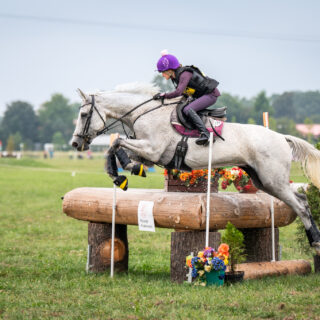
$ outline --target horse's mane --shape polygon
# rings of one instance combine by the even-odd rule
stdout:
[[[116,86],[115,91],[118,92],[123,92],[140,94],[144,94],[153,96],[154,95],[160,91],[159,87],[151,83],[145,83],[136,82],[132,83],[129,83]]]

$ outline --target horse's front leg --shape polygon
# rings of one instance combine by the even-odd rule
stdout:
[[[118,172],[118,168],[117,166],[115,153],[109,152],[111,153],[108,152],[106,156],[105,166],[105,170],[113,181],[114,184],[119,187],[125,191],[127,190],[128,186],[128,181],[126,177],[127,176],[120,175],[119,177]]]
[[[126,170],[131,170],[131,174],[138,175],[146,178],[146,174],[143,165],[139,162],[134,161],[133,163],[127,154],[120,145],[121,139],[116,139],[108,150],[105,165],[105,169],[110,177],[113,181],[115,185],[119,186],[122,190],[127,190],[128,186],[128,181],[126,177],[122,175],[118,177],[118,169],[116,161],[117,157],[122,168]]]
[[[144,170],[143,166],[140,162],[134,161],[131,160],[127,154],[121,147],[121,143],[122,139],[119,138],[114,141],[112,145],[109,149],[108,152],[109,155],[114,154],[118,159],[120,163],[122,168],[125,170],[131,171],[131,174],[138,175],[146,178],[146,174]]]

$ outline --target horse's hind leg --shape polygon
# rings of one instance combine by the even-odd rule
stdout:
[[[289,183],[291,162],[290,157],[285,157],[285,156],[280,159],[275,160],[270,158],[255,162],[255,169],[251,166],[246,166],[244,168],[252,178],[255,185],[260,189],[281,200],[293,209],[300,218],[304,225],[309,242],[311,246],[315,247],[318,254],[320,254],[320,233],[312,217],[308,204],[306,196],[292,190]]]
[[[305,227],[306,232],[310,245],[314,247],[319,255],[320,253],[320,232],[317,227],[312,217],[308,204],[307,199],[305,195],[294,191],[290,188],[289,181],[289,173],[284,170],[283,172],[279,167],[270,165],[270,169],[271,167],[278,168],[275,170],[263,170],[258,173],[256,172],[259,179],[259,183],[261,183],[260,189],[276,197],[284,202],[292,208],[300,218],[303,223]]]

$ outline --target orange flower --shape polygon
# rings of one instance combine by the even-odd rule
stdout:
[[[181,181],[186,181],[189,177],[189,173],[184,172],[182,173],[181,173],[179,177]]]
[[[190,180],[190,185],[196,184],[194,183],[198,180],[196,178],[192,177]]]
[[[218,250],[219,254],[224,255],[228,257],[229,255],[229,246],[227,244],[223,243],[219,246]]]
[[[168,170],[166,168],[164,171],[164,176],[168,176]]]
[[[191,268],[192,268],[192,262],[191,264],[192,256],[190,255],[186,257],[186,265]]]

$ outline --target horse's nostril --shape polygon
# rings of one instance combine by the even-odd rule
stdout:
[[[77,142],[73,142],[72,145],[72,147],[77,148],[78,147],[78,143]]]

